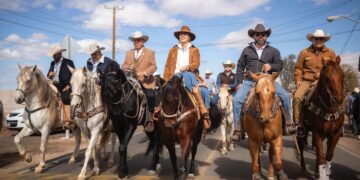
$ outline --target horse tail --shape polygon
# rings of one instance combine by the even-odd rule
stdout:
[[[220,110],[215,103],[211,101],[210,104],[210,108],[209,113],[211,121],[211,125],[210,130],[213,130],[218,128],[221,124],[222,118],[222,114]]]
[[[106,119],[104,123],[103,129],[101,134],[100,147],[105,147],[106,145],[106,144],[110,138],[112,130],[112,124],[109,118],[106,118]]]

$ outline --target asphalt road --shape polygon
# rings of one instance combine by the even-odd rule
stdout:
[[[205,144],[199,144],[198,153],[196,158],[197,172],[195,179],[251,179],[251,160],[249,152],[247,148],[247,141],[243,141],[237,144],[235,150],[225,156],[221,156],[218,150],[220,145],[220,133],[218,129],[216,133],[208,136]],[[132,139],[128,149],[128,165],[130,173],[129,176],[130,179],[172,179],[172,169],[168,153],[165,149],[161,160],[162,168],[158,176],[149,176],[147,173],[147,168],[150,164],[150,157],[145,157],[144,153],[148,142],[142,142],[145,136],[144,132],[137,132]],[[47,164],[46,170],[41,174],[35,174],[32,167],[27,168],[3,175],[1,175],[1,179],[24,179],[28,180],[37,179],[75,179],[80,171],[84,157],[82,152],[76,164],[70,165],[66,164],[70,156],[67,155],[51,160]],[[308,148],[305,153],[305,160],[307,164],[308,172],[303,173],[295,156],[294,143],[291,137],[284,137],[283,166],[284,170],[290,179],[313,179],[314,176],[315,152]],[[332,164],[332,170],[331,179],[340,179],[345,180],[360,179],[360,155],[347,150],[347,147],[338,146],[335,151],[335,155]],[[92,177],[89,179],[117,179],[115,166],[107,167],[104,160],[101,169],[101,175]],[[268,156],[266,152],[261,155],[262,166],[262,170],[265,180],[267,176]],[[177,150],[179,156],[179,148]]]

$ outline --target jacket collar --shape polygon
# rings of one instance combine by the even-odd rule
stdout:
[[[310,45],[307,49],[308,51],[316,53],[314,52],[316,52],[312,45]],[[330,51],[329,50],[329,48],[328,48],[324,45],[322,49],[319,51],[324,52]]]
[[[249,46],[256,50],[257,49],[255,45],[255,42],[251,42],[250,44],[249,42]],[[266,42],[264,47],[262,48],[264,49],[268,47],[269,46],[269,42]]]
[[[104,61],[105,57],[106,56],[102,55],[99,60],[100,63],[104,63],[105,59]],[[92,58],[89,58],[88,62],[93,63],[94,63]]]

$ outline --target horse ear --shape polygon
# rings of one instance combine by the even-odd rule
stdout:
[[[83,73],[86,73],[87,72],[87,68],[84,66],[82,69]]]
[[[254,81],[258,81],[259,77],[260,79],[260,74],[252,73],[250,70],[249,72],[251,76]]]
[[[36,65],[32,68],[32,72],[35,72],[37,68],[37,65]]]
[[[22,70],[23,67],[18,63],[17,64],[19,69]]]
[[[278,72],[274,72],[271,74],[271,78],[274,82],[275,80],[278,76],[280,73]]]
[[[76,70],[75,69],[68,65],[67,66],[68,68],[72,75]]]
[[[338,56],[336,56],[336,58],[335,62],[339,64],[340,64],[341,60],[341,58],[338,54]]]

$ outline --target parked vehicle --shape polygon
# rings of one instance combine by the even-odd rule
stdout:
[[[24,127],[23,118],[24,108],[20,108],[20,109],[15,110],[9,113],[6,117],[6,127],[11,130],[20,130]]]

